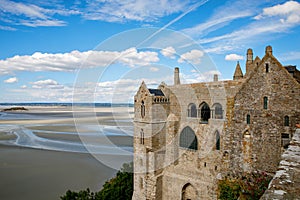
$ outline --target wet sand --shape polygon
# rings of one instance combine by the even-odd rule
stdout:
[[[103,183],[114,175],[116,171],[102,164],[91,155],[90,154],[63,152],[43,150],[34,149],[19,147],[6,146],[0,145],[1,158],[0,165],[0,199],[11,200],[17,199],[30,200],[38,199],[51,200],[57,199],[69,189],[74,190],[79,190],[89,188],[94,191],[98,191],[102,187]]]
[[[117,165],[132,160],[132,155],[92,155],[88,153],[79,153],[39,149],[9,145],[0,144],[0,199],[9,200],[33,200],[37,199],[50,200],[59,199],[68,189],[76,191],[89,188],[93,191],[98,191],[106,181],[114,176],[116,170],[105,165],[113,166],[107,162],[102,164],[99,160],[103,159]],[[129,121],[128,108],[96,108],[97,112],[94,117],[84,109],[77,108],[76,122],[75,124],[71,108],[41,107],[31,107],[29,111],[9,112],[7,118],[0,119],[0,141],[12,141],[16,140],[16,136],[8,129],[13,129],[16,127],[24,127],[40,138],[49,139],[55,141],[62,141],[79,143],[81,139],[75,133],[78,129],[81,134],[97,133],[97,129],[93,129],[95,125],[105,126],[108,131],[116,125],[129,127],[133,124]],[[117,146],[132,146],[132,138],[117,131],[117,135],[110,135],[107,137],[111,142]],[[107,145],[97,137],[96,143],[102,145]],[[130,113],[133,108],[129,108]]]

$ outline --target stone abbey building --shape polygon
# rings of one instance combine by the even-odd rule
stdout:
[[[154,199],[172,200],[183,199],[217,199],[217,181],[228,176],[238,176],[256,170],[261,170],[272,173],[276,171],[283,151],[295,131],[295,124],[300,122],[300,73],[295,66],[284,66],[273,56],[272,47],[268,46],[263,57],[253,59],[252,49],[247,50],[246,71],[244,75],[238,63],[232,80],[218,81],[217,75],[212,82],[188,84],[180,84],[179,69],[175,67],[174,78],[174,85],[169,86],[163,83],[156,89],[149,89],[143,81],[134,99],[135,116],[134,121],[134,191],[133,200]]]

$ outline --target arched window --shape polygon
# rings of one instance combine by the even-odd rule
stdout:
[[[289,116],[285,116],[284,119],[284,126],[289,126]]]
[[[201,120],[201,122],[208,122],[208,119],[210,119],[210,109],[207,103],[203,102],[200,106]]]
[[[217,103],[213,105],[214,109],[214,118],[217,119],[223,119],[223,114],[222,105],[218,103]]]
[[[220,135],[218,131],[217,130],[215,134],[216,136],[216,150],[220,150]]]
[[[196,150],[198,149],[198,145],[197,138],[193,130],[189,127],[186,127],[181,131],[180,136],[180,142],[179,146],[184,148]]]
[[[197,116],[197,108],[195,104],[194,103],[190,103],[192,104],[189,104],[188,109],[188,117],[192,117],[196,118]]]
[[[142,101],[141,104],[141,117],[144,118],[145,116],[145,108],[144,101]]]
[[[250,124],[250,116],[251,115],[247,114],[246,119],[247,124]]]
[[[268,97],[264,97],[263,100],[263,104],[264,102],[263,107],[264,109],[268,109]]]

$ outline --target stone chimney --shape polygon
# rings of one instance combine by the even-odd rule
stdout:
[[[246,68],[246,75],[248,75],[253,69],[253,52],[251,48],[250,47],[247,51],[247,55]]]
[[[218,81],[218,74],[214,74],[213,81],[216,82]]]
[[[266,47],[265,54],[268,55],[272,55],[272,47],[270,45]]]
[[[180,83],[179,72],[179,68],[177,67],[175,67],[174,72],[174,85],[179,85]]]

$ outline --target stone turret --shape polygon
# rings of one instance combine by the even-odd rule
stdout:
[[[250,47],[247,51],[247,55],[246,68],[246,75],[247,75],[252,71],[254,66],[253,65],[253,52],[251,48]]]
[[[270,45],[266,47],[265,54],[268,55],[272,55],[272,47]]]
[[[180,83],[179,72],[179,68],[177,67],[175,67],[174,72],[174,85],[179,85]]]
[[[234,73],[233,80],[238,80],[243,78],[243,75],[239,62],[237,62],[236,68]]]

